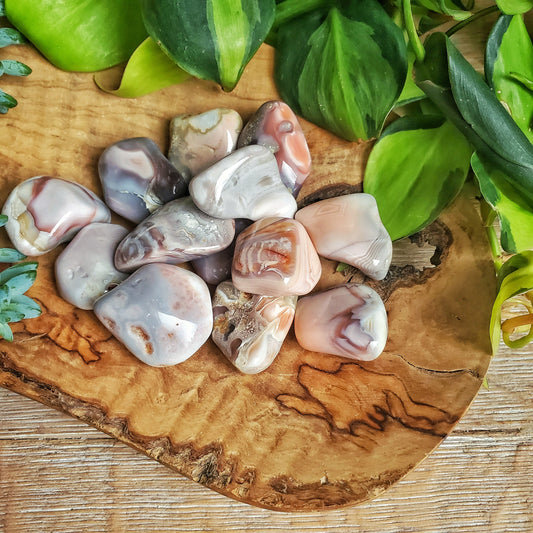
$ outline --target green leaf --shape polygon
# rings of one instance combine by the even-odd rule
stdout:
[[[0,28],[0,48],[15,44],[23,44],[27,42],[23,35],[15,29],[11,28]]]
[[[479,183],[481,192],[486,201],[490,204],[499,216],[501,228],[501,245],[506,252],[515,253],[533,248],[533,213],[524,205],[520,193],[511,187],[507,177],[502,175],[501,171],[482,159],[475,153],[472,157],[471,164]]]
[[[276,82],[282,98],[298,113],[312,122],[331,131],[348,140],[368,139],[377,136],[381,131],[384,121],[398,98],[405,83],[407,71],[407,50],[401,30],[396,26],[376,0],[353,0],[336,2],[334,7],[326,11],[318,10],[307,14],[284,25],[279,28],[275,72]]]
[[[244,68],[264,41],[273,23],[275,14],[275,0],[197,0],[193,2],[185,0],[143,0],[143,13],[145,24],[149,34],[154,40],[182,69],[199,78],[215,81],[228,91],[234,88],[241,76]]]
[[[473,6],[467,7],[459,2],[454,2],[450,0],[416,0],[416,3],[432,11],[446,15],[447,15],[458,21],[464,20],[472,15],[469,10]]]
[[[497,5],[504,14],[511,15],[515,15],[524,13],[528,11],[533,8],[533,0],[496,0]]]
[[[493,89],[496,96],[504,105],[516,123],[528,138],[533,143],[533,92],[527,85],[527,80],[533,80],[533,45],[521,15],[500,17],[492,30],[487,43],[485,59],[485,73],[489,84]]]
[[[4,0],[0,0],[0,17],[4,17],[5,15],[5,4]]]
[[[5,323],[0,322],[0,338],[2,338],[6,340],[7,341],[12,342],[13,340],[13,334],[9,326]]]
[[[13,97],[0,89],[0,113],[4,114],[11,108],[15,107],[17,104],[17,100]]]
[[[10,297],[23,294],[32,286],[36,278],[36,272],[29,271],[31,272],[26,272],[13,277],[6,281],[5,285],[8,289],[10,293]]]
[[[492,349],[493,353],[497,352],[501,336],[500,332],[501,328],[501,315],[502,307],[506,301],[514,296],[526,293],[533,289],[533,251],[525,251],[511,257],[503,266],[498,274],[499,282],[498,294],[495,299],[491,315],[490,330]],[[529,333],[526,337],[526,342],[533,331],[532,327]]]
[[[16,309],[5,307],[0,310],[0,322],[6,323],[13,322],[18,322],[24,318],[24,314],[19,312]]]
[[[376,199],[383,223],[393,240],[415,233],[436,219],[441,212],[456,196],[462,187],[470,167],[471,147],[465,139],[448,120],[444,122],[442,118],[421,116],[399,119],[386,129],[370,154],[364,177],[364,192],[372,194]]]
[[[39,0],[6,0],[6,13],[11,23],[22,32],[51,63],[66,71],[94,71],[101,70],[125,61],[146,36],[146,31],[143,24],[140,4],[141,0]]]
[[[8,216],[3,214],[0,214],[0,227],[4,227],[8,220]]]
[[[10,75],[17,76],[27,76],[32,72],[31,68],[24,64],[18,61],[12,60],[2,60],[0,63],[0,67],[3,73]]]
[[[24,319],[30,318],[34,318],[40,316],[42,312],[39,304],[29,297],[25,295],[17,295],[12,297],[10,304],[9,303],[7,307],[15,309],[22,314]]]
[[[20,261],[25,259],[27,257],[21,253],[17,250],[10,248],[0,248],[0,263],[12,263]]]
[[[191,77],[188,73],[178,67],[149,36],[135,51],[130,58],[124,71],[120,86],[116,89],[107,89],[96,76],[95,81],[102,90],[114,95],[127,98],[134,98],[148,94],[172,85],[180,83]]]
[[[21,274],[27,273],[36,272],[38,265],[38,263],[34,261],[28,261],[30,262],[25,262],[14,265],[11,266],[1,272],[0,273],[0,287],[12,278]]]

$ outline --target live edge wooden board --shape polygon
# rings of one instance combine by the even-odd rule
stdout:
[[[361,363],[300,349],[291,330],[276,363],[260,375],[244,376],[228,364],[210,341],[188,361],[171,368],[146,367],[114,340],[92,313],[74,308],[57,296],[52,265],[58,251],[39,259],[38,278],[30,293],[43,307],[43,316],[14,325],[15,342],[0,341],[0,384],[79,418],[187,476],[227,496],[261,507],[286,511],[321,509],[350,505],[372,498],[397,481],[432,451],[453,428],[478,391],[491,358],[487,330],[495,283],[486,238],[472,199],[463,194],[442,217],[412,242],[434,246],[433,268],[394,265],[385,281],[371,284],[386,300],[390,331],[386,351],[375,362]],[[123,138],[147,135],[167,151],[169,119],[180,113],[199,113],[218,106],[237,109],[245,119],[265,101],[278,97],[272,79],[273,51],[265,45],[249,66],[237,88],[229,95],[210,82],[191,81],[136,100],[123,100],[98,90],[90,74],[63,73],[50,65],[29,47],[14,48],[11,55],[31,66],[33,73],[26,79],[3,80],[2,88],[18,98],[20,105],[0,119],[0,171],[2,203],[16,184],[35,175],[46,174],[74,180],[102,194],[96,169],[98,157],[106,146]],[[300,204],[343,193],[360,191],[362,174],[371,143],[349,144],[302,120],[314,162],[313,172],[299,197]],[[354,272],[347,275],[335,272],[336,263],[325,261],[320,288],[361,278]]]

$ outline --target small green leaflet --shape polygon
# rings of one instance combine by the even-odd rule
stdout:
[[[533,45],[521,15],[503,16],[499,18],[492,30],[487,43],[485,58],[485,72],[487,81],[494,91],[497,97],[505,106],[517,124],[532,143],[533,141],[533,89],[527,86],[527,82],[533,79]]]
[[[523,205],[521,195],[510,185],[508,180],[499,170],[486,161],[481,160],[478,154],[473,154],[471,164],[479,183],[480,190],[485,200],[489,203],[499,216],[501,229],[501,246],[507,253],[515,253],[529,249],[533,249],[533,213]]]
[[[20,32],[12,28],[0,28],[0,47],[4,47],[16,44],[23,44],[27,42],[26,40]]]
[[[264,41],[273,23],[275,14],[275,0],[197,0],[193,2],[185,0],[142,0],[144,23],[150,36],[182,69],[199,78],[215,81],[228,91],[232,90],[239,80],[247,64]]]
[[[99,0],[85,1],[27,0],[6,0],[5,5],[7,17],[14,26],[23,33],[50,62],[61,69],[71,71],[98,71],[125,61],[135,49],[147,36],[142,19],[140,4],[141,0]]]
[[[315,10],[280,26],[278,34],[275,75],[278,88],[282,97],[296,112],[312,122],[333,132],[347,140],[369,139],[379,135],[385,119],[397,100],[405,83],[407,71],[407,51],[402,33],[376,0],[335,1],[332,8]]]
[[[473,2],[469,3],[468,7],[463,5],[457,5],[460,3],[449,0],[416,0],[416,3],[434,12],[447,15],[458,21],[464,20],[472,14],[468,11],[473,7]]]
[[[496,0],[497,5],[504,14],[512,15],[521,14],[526,12],[533,8],[533,0]]]
[[[501,327],[505,329],[504,338],[505,343],[514,348],[525,346],[533,337],[533,306],[531,289],[533,289],[533,251],[529,250],[512,256],[502,267],[498,273],[498,280],[499,284],[498,291],[492,310],[490,325],[490,331],[493,354],[498,351],[501,334]],[[525,295],[520,304],[527,306],[527,313],[513,323],[509,324],[501,324],[502,306],[510,299],[518,295]],[[529,325],[529,331],[521,339],[510,340],[509,330]]]
[[[0,75],[5,74],[15,76],[28,76],[31,72],[31,68],[24,64],[18,61],[14,60],[0,60]]]
[[[439,117],[419,116],[399,119],[386,129],[370,154],[364,177],[364,192],[371,194],[376,198],[381,218],[392,239],[395,240],[415,233],[436,219],[445,207],[451,203],[463,186],[470,167],[471,148],[469,144],[450,122]]]
[[[134,98],[145,95],[172,85],[180,83],[191,77],[188,73],[178,67],[161,49],[149,36],[135,51],[130,58],[124,71],[120,85],[117,89],[110,89],[95,75],[95,83],[103,90],[114,95],[127,98]]]

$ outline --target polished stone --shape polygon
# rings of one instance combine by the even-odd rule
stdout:
[[[231,363],[240,371],[247,374],[255,374],[261,372],[270,366],[277,356],[293,321],[297,296],[281,296],[277,297],[256,295],[242,292],[235,288],[231,281],[225,281],[218,285],[213,298],[213,313],[214,319],[212,339]]]
[[[303,225],[293,219],[276,217],[263,219],[254,223],[242,232],[237,238],[232,268],[232,279],[235,286],[241,291],[269,296],[300,295],[309,293],[319,281],[321,274],[321,262]]]
[[[289,106],[281,101],[270,101],[263,104],[245,125],[239,137],[238,148],[252,144],[258,144],[266,147],[272,151],[277,161],[282,181],[292,193],[296,197],[303,183],[311,171],[311,156],[304,133],[296,116]]]
[[[305,226],[319,254],[327,258],[343,262],[356,267],[368,276],[377,280],[382,280],[387,274],[392,257],[392,241],[381,220],[376,202],[373,196],[361,192],[320,201],[303,208],[296,213],[295,218]]]
[[[364,285],[356,284],[346,284],[300,298],[297,305],[294,326],[297,339],[300,345],[307,350],[337,355],[352,359],[370,361],[378,357],[384,349],[388,333],[387,314],[382,300],[374,290]]]
[[[227,218],[246,218],[254,220],[272,216],[292,217],[297,208],[295,199],[286,187],[282,183],[275,158],[267,148],[257,145],[252,145],[237,150],[192,179],[189,185],[189,191],[195,203],[200,209],[214,217]]]
[[[2,214],[9,216],[5,228],[15,248],[27,256],[37,256],[47,253],[61,243],[69,241],[83,227],[94,222],[109,222],[111,217],[109,209],[94,193],[82,185],[59,178],[47,176],[36,176],[21,183],[12,190],[3,207]]]
[[[94,306],[95,314],[107,329],[134,355],[143,362],[151,366],[170,366],[183,362],[197,352],[210,336],[213,322],[210,293],[204,281],[195,274],[178,266],[163,264],[149,264],[140,268],[118,286],[97,300]]]
[[[141,137],[121,140],[107,148],[99,158],[98,169],[104,193],[105,200],[110,209],[128,220],[138,223],[164,204],[174,199],[188,194],[188,183],[162,153],[154,142],[150,138]]]
[[[147,263],[165,263],[178,264],[218,252],[231,245],[235,233],[234,229],[235,225],[232,219],[225,220],[211,217],[198,209],[189,196],[171,201],[155,212],[139,224],[131,233],[124,238],[117,248],[115,256],[115,265],[119,270],[129,272]]]
[[[114,265],[114,256],[117,245],[127,234],[128,230],[122,226],[114,224],[94,223],[82,228],[57,258],[55,262],[55,276],[57,288],[61,297],[78,308],[89,310],[93,308],[94,302],[106,292],[126,279],[127,275],[117,270]]]

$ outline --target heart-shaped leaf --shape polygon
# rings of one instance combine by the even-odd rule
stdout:
[[[407,52],[403,34],[376,0],[335,1],[333,8],[316,10],[282,25],[278,31],[275,79],[282,98],[298,113],[312,122],[327,129],[348,140],[369,139],[378,135],[388,114],[398,98],[404,85],[407,72]]]
[[[441,212],[456,196],[461,189],[469,170],[471,153],[470,145],[451,123],[439,117],[420,116],[399,119],[386,129],[370,154],[364,177],[364,191],[373,195],[376,199],[382,220],[393,240],[413,234],[435,220]]]
[[[7,17],[14,26],[21,31],[52,64],[62,69],[72,71],[98,71],[125,61],[147,35],[143,24],[140,4],[141,0],[61,0],[6,0],[5,4]]]
[[[503,16],[499,18],[491,32],[487,44],[485,59],[485,74],[488,82],[492,87],[497,97],[505,106],[517,124],[529,139],[533,143],[533,91],[523,81],[528,80],[533,80],[533,45],[521,15]]]
[[[245,67],[265,39],[274,21],[275,9],[275,0],[197,0],[193,2],[185,0],[143,0],[143,16],[148,33],[179,66],[193,76],[218,82],[226,90],[232,90],[240,78]]]

